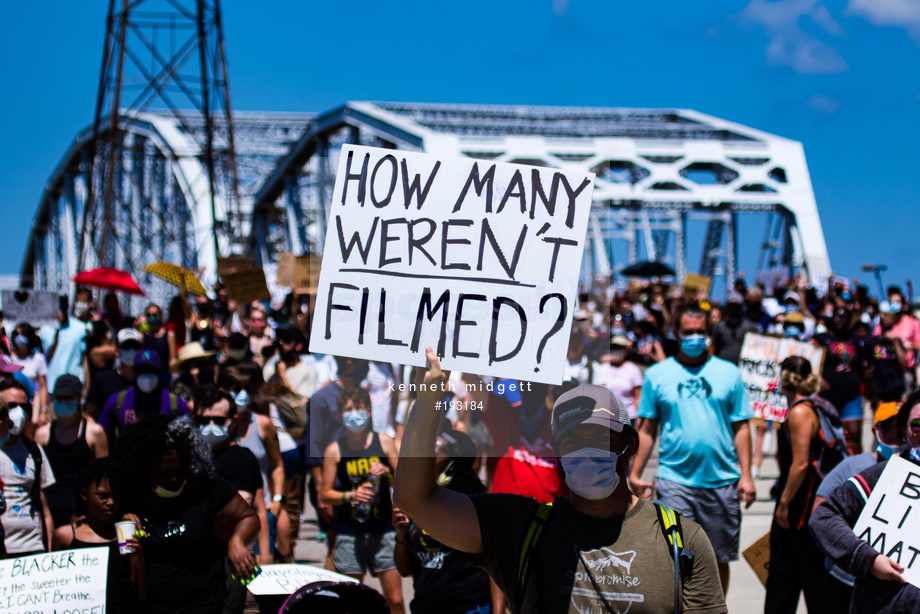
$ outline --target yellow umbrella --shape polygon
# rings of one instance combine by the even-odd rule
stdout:
[[[206,296],[207,293],[204,287],[192,271],[171,263],[161,262],[157,262],[143,267],[143,270],[170,283],[180,288],[185,288],[188,293],[200,296]]]

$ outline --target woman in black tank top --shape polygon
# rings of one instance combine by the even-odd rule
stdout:
[[[104,547],[108,548],[108,558],[106,596],[106,612],[110,614],[130,613],[142,611],[141,603],[146,599],[146,573],[144,567],[143,548],[138,536],[132,536],[127,542],[135,551],[125,555],[120,554],[115,525],[118,520],[132,521],[140,528],[140,522],[136,516],[129,514],[122,516],[119,511],[120,496],[110,477],[114,475],[110,459],[106,458],[90,461],[79,474],[76,485],[84,519],[79,523],[67,523],[57,528],[52,537],[52,551]]]
[[[43,491],[52,515],[54,526],[62,526],[70,523],[76,504],[76,482],[79,471],[94,459],[109,455],[105,432],[96,424],[84,418],[81,405],[82,383],[75,376],[67,374],[58,377],[54,385],[53,398],[53,420],[37,429],[34,440],[43,447],[55,479],[55,484]]]

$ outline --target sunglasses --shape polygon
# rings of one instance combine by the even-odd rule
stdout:
[[[199,426],[203,426],[209,424],[214,424],[218,426],[222,426],[232,419],[228,417],[214,416],[206,416],[196,415],[193,420],[195,424]]]
[[[910,421],[909,426],[912,431],[920,431],[920,420],[915,420],[911,422]]]
[[[25,410],[31,409],[31,404],[27,402],[8,402],[8,406],[10,409],[17,408],[21,408]]]

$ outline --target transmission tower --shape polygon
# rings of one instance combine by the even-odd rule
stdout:
[[[214,249],[214,259],[241,242],[241,219],[233,125],[219,0],[110,0],[91,142],[83,165],[87,180],[78,265],[120,266],[135,271],[152,260],[170,259],[186,266],[197,266],[198,251]],[[167,156],[144,141],[143,123],[163,115],[175,118],[190,146],[187,151],[173,151]],[[192,189],[181,190],[165,181],[171,164],[177,168],[183,165],[183,157],[194,160],[201,176],[189,178]],[[187,236],[188,218],[195,212],[209,212],[210,222],[198,236]]]

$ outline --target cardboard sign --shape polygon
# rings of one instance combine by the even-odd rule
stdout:
[[[350,577],[323,569],[306,565],[290,564],[277,564],[275,565],[262,565],[262,571],[246,588],[254,595],[283,595],[290,594],[306,584],[319,581],[342,582],[359,582]]]
[[[769,532],[763,536],[742,552],[742,554],[753,570],[755,574],[765,587],[769,573],[770,545],[770,534]]]
[[[702,290],[704,297],[708,299],[712,284],[712,278],[691,273],[687,273],[684,279],[684,297],[690,300],[697,300]]]
[[[217,274],[222,278],[225,274],[237,271],[246,270],[254,268],[254,262],[252,258],[248,256],[236,255],[217,258]]]
[[[13,325],[24,322],[32,324],[36,327],[46,324],[52,324],[56,322],[56,315],[59,308],[59,295],[55,292],[37,291],[22,289],[20,290],[3,290],[0,294],[2,298],[2,308],[4,316],[4,321]]]
[[[901,575],[911,584],[920,588],[920,516],[920,467],[898,456],[892,456],[879,479],[853,529],[855,534],[879,553],[888,557],[905,568]]]
[[[264,300],[271,300],[271,294],[267,286],[265,272],[260,268],[252,268],[222,275],[221,279],[229,299],[241,304]]]
[[[438,352],[445,369],[556,384],[561,382],[592,198],[593,174],[553,169],[348,145],[342,148],[330,212],[309,351],[421,366],[426,364],[424,349],[428,344]]]
[[[108,554],[108,547],[100,547],[56,552],[4,560],[0,560],[0,610],[6,614],[61,614],[65,612],[77,612],[91,614],[103,614],[106,610],[106,593]]]
[[[296,256],[288,252],[280,253],[278,261],[277,285],[294,289],[298,294],[315,293],[319,282],[322,260],[322,256],[311,255]]]
[[[799,355],[808,359],[812,366],[813,373],[820,375],[824,358],[824,349],[813,344],[785,338],[770,337],[751,333],[747,333],[744,338],[739,365],[743,381],[749,395],[755,418],[761,418],[768,421],[784,422],[788,413],[788,407],[785,397],[777,393],[780,374],[780,365],[787,356]]]

